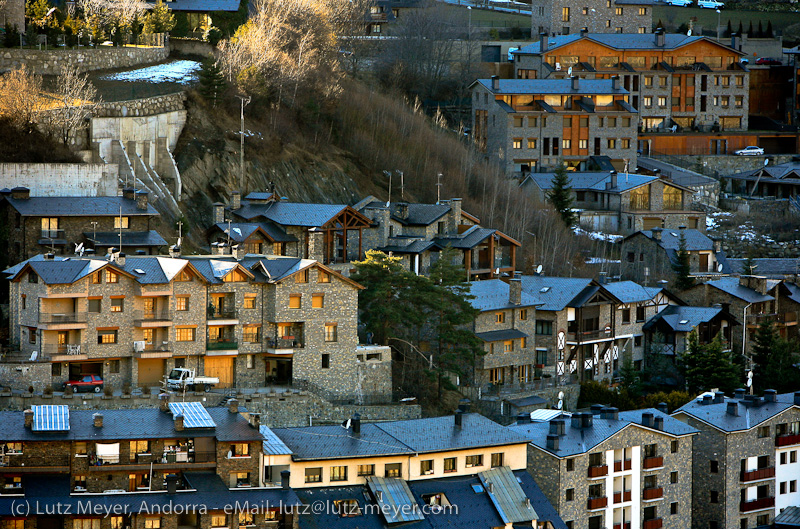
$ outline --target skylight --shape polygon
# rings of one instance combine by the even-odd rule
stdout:
[[[683,319],[685,320],[680,320],[679,324],[684,325],[686,324],[690,321]]]
[[[143,275],[145,274],[145,271],[139,268],[136,268],[135,271],[137,273]]]
[[[545,293],[549,291],[551,287],[544,287],[540,289],[540,293]]]

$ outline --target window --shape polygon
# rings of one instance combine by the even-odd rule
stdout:
[[[129,225],[129,217],[114,217],[114,229],[128,229]]]
[[[514,138],[512,141],[512,148],[515,149],[521,149],[522,147],[522,138]]]
[[[797,461],[797,451],[791,451],[790,454],[790,463],[796,463]]]
[[[322,467],[317,467],[313,468],[305,468],[305,483],[318,483],[322,481]]]
[[[357,470],[357,476],[373,476],[375,473],[375,468],[374,464],[366,464],[364,465],[358,465]]]
[[[671,442],[671,453],[677,453],[679,450],[679,442],[678,440],[674,440],[672,441]]]
[[[666,107],[667,105],[667,97],[665,96],[659,96],[658,99],[658,106],[661,107]]]
[[[562,139],[562,147],[564,150],[571,149],[571,140],[569,139]]]
[[[787,482],[781,482],[779,486],[779,494],[786,494],[787,488]]]
[[[676,471],[674,471],[670,473],[670,483],[673,484],[678,483],[678,472]]]
[[[338,327],[336,323],[328,323],[324,325],[325,333],[325,342],[338,342],[338,336],[337,329]]]
[[[507,340],[503,342],[503,351],[506,352],[513,352],[514,347],[513,346],[513,340]]]
[[[520,309],[519,314],[519,320],[522,321],[526,321],[528,318],[528,313],[527,309]]]
[[[295,283],[301,283],[299,284],[308,283],[309,279],[308,269],[305,269],[295,274]]]
[[[719,499],[719,496],[718,491],[712,490],[710,491],[709,492],[709,499],[710,503],[718,503]]]
[[[98,344],[117,344],[117,330],[104,330],[102,331],[98,331]]]
[[[253,515],[252,513],[246,510],[242,510],[238,512],[238,525],[241,529],[241,527],[255,526]]]
[[[528,117],[528,126],[531,127],[536,127],[537,125],[537,117]]]
[[[444,473],[452,473],[457,471],[457,459],[454,457],[450,458],[444,458]]]
[[[553,322],[544,320],[536,320],[536,326],[535,331],[537,335],[553,335]]]
[[[616,7],[615,12],[616,15],[618,16],[622,16],[623,14],[623,8],[621,7]]]
[[[181,342],[188,342],[195,341],[195,331],[197,330],[193,327],[177,327],[176,330],[176,341]]]
[[[101,312],[102,298],[88,298],[88,312],[93,313],[97,313]]]
[[[161,525],[161,517],[145,517],[145,529],[160,529]]]
[[[344,517],[352,517],[361,516],[362,514],[357,500],[353,499],[346,499],[344,500],[334,500],[334,505],[335,511],[339,516]]]
[[[735,96],[734,101],[735,107],[740,108],[743,106],[743,96]]]
[[[420,462],[420,474],[423,475],[429,475],[433,473],[433,460],[424,460]]]
[[[527,148],[530,149],[536,149],[537,145],[537,141],[536,138],[528,138],[527,141]]]
[[[291,294],[289,297],[289,308],[292,309],[300,309],[301,307],[301,295],[299,294]]]
[[[227,528],[227,519],[226,514],[211,514],[211,525],[212,529],[222,529]]]
[[[466,456],[465,467],[469,468],[483,466],[483,455],[473,455],[471,456]]]
[[[244,299],[243,308],[246,309],[255,309],[256,307],[256,295],[254,294],[245,294]]]
[[[150,454],[150,448],[149,441],[145,440],[135,440],[130,442],[130,448],[129,452],[131,461],[135,461],[138,454]]]
[[[73,520],[73,529],[100,529],[101,518],[77,518]],[[146,525],[147,529],[151,529],[151,527]],[[153,529],[157,529],[158,525],[152,528]]]
[[[643,99],[643,105],[646,107],[652,107],[652,97],[650,96],[644,96]]]
[[[622,324],[626,324],[630,323],[630,309],[628,308],[624,308],[626,309],[622,309]],[[629,261],[633,263],[632,255],[633,257],[633,253],[629,253]]]
[[[713,473],[718,473],[719,471],[719,464],[717,460],[711,460],[710,463],[710,472]]]
[[[608,139],[607,141],[607,145],[608,149],[615,149],[616,147],[616,139]]]
[[[324,294],[313,294],[312,297],[312,308],[323,308],[324,306]]]
[[[402,470],[402,463],[395,463],[391,464],[385,464],[385,477],[400,477]]]
[[[91,274],[91,283],[94,284],[101,284],[102,282],[102,274],[101,272],[98,272]]]
[[[186,282],[193,281],[193,276],[190,272],[185,269],[183,269],[175,278],[174,280],[177,281],[182,282]]]
[[[631,140],[628,138],[623,138],[625,139],[621,139],[621,148],[624,149],[629,149],[631,145]]]
[[[566,460],[566,470],[569,471],[574,471],[575,465],[574,466],[575,460],[574,458],[571,458]]]
[[[580,139],[579,142],[579,149],[588,149],[588,140],[584,139]]]
[[[761,438],[765,438],[770,436],[770,427],[768,426],[758,427],[758,437]]]
[[[248,343],[260,343],[260,325],[244,325],[242,329],[242,334],[243,342]]]
[[[62,364],[58,362],[56,362],[51,364],[51,376],[56,377],[60,377],[61,375],[61,368]]]
[[[109,269],[106,269],[105,274],[105,279],[106,283],[118,283],[119,281],[119,275],[115,272]]]
[[[636,321],[638,322],[642,322],[646,319],[645,318],[646,307],[642,306],[637,306],[636,311]]]
[[[123,312],[124,308],[124,298],[112,298],[111,301],[111,312]]]
[[[321,368],[326,369],[330,368],[330,354],[324,352],[321,356]]]
[[[562,10],[562,22],[569,22],[570,20],[570,8],[568,7],[563,7]]]
[[[120,360],[118,359],[113,359],[115,360],[110,360],[109,365],[109,369],[110,373],[115,374],[119,374],[120,372]]]
[[[495,321],[498,325],[499,324],[505,323],[505,313],[503,312],[499,312],[495,314]]]
[[[569,502],[574,500],[574,488],[570,488],[565,490],[565,500]]]
[[[638,12],[639,15],[642,16],[646,16],[647,14],[647,8],[645,7],[639,7]]]
[[[347,481],[347,466],[330,466],[330,481]]]
[[[176,296],[176,311],[189,311],[189,296]]]
[[[783,465],[787,463],[787,454],[788,453],[784,452],[780,454],[780,464]]]
[[[491,456],[491,468],[500,467],[504,465],[504,454],[502,453],[493,453]]]

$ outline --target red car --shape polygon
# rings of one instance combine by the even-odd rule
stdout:
[[[756,60],[756,64],[759,65],[780,65],[782,64],[780,60],[775,59],[767,57],[761,57]]]
[[[65,389],[68,387],[72,387],[74,391],[78,392],[83,391],[99,393],[103,388],[103,378],[97,375],[84,375],[77,379],[69,381],[65,383]]]

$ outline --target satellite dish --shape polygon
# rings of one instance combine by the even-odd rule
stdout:
[[[752,379],[748,378],[746,382],[746,385],[749,389],[752,385]]]
[[[233,230],[232,231],[238,235],[240,237],[242,236],[242,232],[240,228],[236,227],[235,227],[231,229]]]
[[[722,263],[718,263],[717,266],[717,272],[720,273],[723,271],[723,267]]]
[[[769,162],[769,161],[770,160],[765,158],[764,162],[764,166],[767,166]]]
[[[692,31],[690,28],[687,32],[687,36],[691,36],[692,35]]]
[[[563,407],[563,400],[559,399],[557,405],[557,409],[561,410]]]
[[[537,274],[541,274],[543,269],[543,264],[542,266],[541,264],[537,266],[536,271]]]
[[[568,76],[572,77],[573,68],[571,65],[568,69]]]
[[[750,380],[752,380],[753,376],[753,372],[751,369],[749,372],[748,370],[747,378]]]
[[[560,400],[564,398],[564,396],[565,396],[563,391],[560,391],[558,395],[558,397]]]
[[[179,249],[181,247],[182,241],[182,237],[179,237],[176,245]]]

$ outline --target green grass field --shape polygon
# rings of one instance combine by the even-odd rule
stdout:
[[[507,27],[512,27],[529,28],[531,23],[530,14],[517,14],[481,9],[473,7],[471,10],[471,15],[472,23],[477,27],[496,27],[500,28]],[[445,9],[452,11],[454,16],[467,18],[466,9],[467,8],[449,5]]]
[[[715,30],[719,18],[721,26],[726,26],[729,19],[734,32],[737,30],[741,21],[744,31],[748,31],[751,20],[756,31],[760,21],[765,31],[768,23],[772,22],[773,31],[781,31],[791,25],[800,23],[800,13],[779,12],[743,11],[723,9],[719,16],[714,9],[702,9],[695,7],[682,7],[658,5],[653,7],[653,21],[656,25],[660,19],[668,30],[674,30],[684,23],[688,25],[690,18],[696,17],[695,25],[699,25],[708,30]]]

